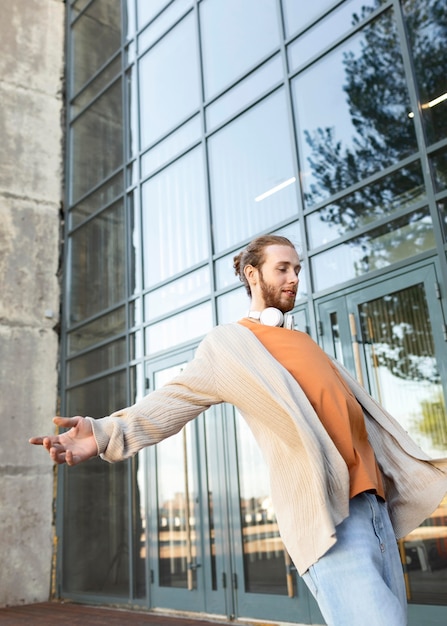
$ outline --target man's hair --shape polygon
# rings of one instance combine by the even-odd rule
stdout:
[[[264,235],[253,239],[238,255],[234,256],[234,261],[233,265],[235,273],[244,285],[249,296],[251,296],[251,290],[247,279],[244,272],[244,268],[249,264],[256,268],[261,268],[265,260],[265,248],[272,245],[278,245],[289,246],[295,250],[295,247],[290,240],[285,237],[276,235]]]

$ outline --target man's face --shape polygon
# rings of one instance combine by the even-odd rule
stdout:
[[[258,280],[252,289],[252,294],[255,298],[258,304],[257,308],[275,307],[284,313],[293,309],[295,303],[299,279],[298,278],[301,267],[298,255],[293,247],[281,245],[273,245],[266,247],[264,253],[264,262],[258,270]]]

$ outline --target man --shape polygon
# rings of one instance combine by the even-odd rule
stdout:
[[[406,622],[406,602],[403,573],[395,540],[418,526],[437,507],[447,490],[447,460],[431,461],[415,444],[394,419],[385,412],[343,368],[327,356],[307,334],[291,329],[289,313],[295,304],[300,266],[297,251],[287,238],[265,235],[254,240],[234,260],[234,269],[246,287],[252,303],[248,316],[239,322],[216,327],[202,341],[193,360],[171,383],[151,393],[135,405],[98,420],[80,417],[53,419],[58,426],[71,428],[59,436],[35,437],[29,442],[45,446],[54,462],[75,465],[99,454],[110,463],[128,458],[145,446],[152,445],[178,432],[186,423],[214,404],[225,402],[235,405],[249,424],[269,467],[272,498],[282,539],[297,568],[314,595],[328,624],[335,626],[404,626]]]

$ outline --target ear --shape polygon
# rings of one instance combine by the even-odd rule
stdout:
[[[257,283],[258,275],[258,269],[255,267],[251,265],[246,265],[244,268],[244,274],[250,286],[255,284]]]

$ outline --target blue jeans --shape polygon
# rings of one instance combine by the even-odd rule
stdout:
[[[303,575],[303,579],[313,594],[326,621],[328,626],[407,626],[407,604],[403,571],[396,540],[385,503],[372,494],[363,493],[350,500],[350,516],[336,528],[337,542],[330,550]]]

